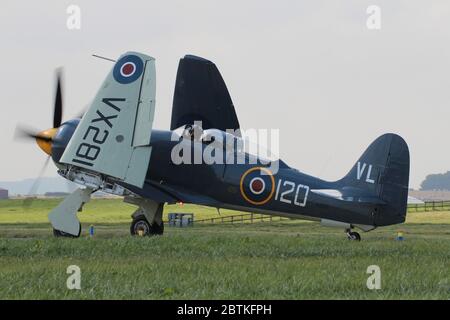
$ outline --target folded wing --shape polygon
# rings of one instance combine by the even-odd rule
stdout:
[[[196,121],[201,121],[203,129],[211,129],[211,128],[223,130],[231,129],[235,131],[240,128],[232,100],[222,77],[214,63],[206,59],[190,55],[187,55],[180,60],[178,68],[173,102],[171,124],[171,131],[183,125],[192,124]]]
[[[91,105],[76,129],[61,159],[63,163],[91,170],[120,180],[131,185],[139,187],[143,186],[151,154],[150,140],[155,106],[155,79],[156,81],[154,58],[136,52],[127,52],[119,58],[103,83]]]

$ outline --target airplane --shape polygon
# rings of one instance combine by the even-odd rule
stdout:
[[[76,215],[94,192],[100,191],[124,197],[124,201],[139,207],[132,215],[131,235],[162,235],[164,231],[162,215],[164,204],[185,203],[257,213],[318,221],[324,226],[341,228],[350,240],[362,240],[355,227],[366,232],[379,227],[403,223],[406,216],[410,159],[407,143],[398,135],[389,133],[376,138],[344,177],[336,181],[327,181],[308,175],[290,167],[282,159],[263,160],[243,149],[240,125],[229,92],[219,71],[213,62],[197,56],[187,55],[180,59],[175,84],[170,130],[157,130],[153,128],[156,77],[155,58],[136,52],[127,52],[118,58],[83,117],[62,122],[62,104],[61,81],[58,75],[54,112],[53,128],[37,133],[24,132],[25,136],[35,138],[38,145],[55,163],[59,175],[82,186],[61,201],[48,215],[55,237],[80,237],[82,227]],[[213,143],[215,152],[221,151],[232,159],[238,158],[248,160],[238,164],[232,161],[191,163],[174,161],[174,149],[181,150],[179,156],[205,155]]]

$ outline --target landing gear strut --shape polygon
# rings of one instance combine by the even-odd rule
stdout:
[[[354,231],[351,231],[351,229],[347,229],[346,232],[347,236],[349,240],[357,241],[361,241],[361,237],[359,233]]]
[[[162,235],[164,231],[164,225],[162,219],[163,208],[164,204],[162,203],[158,203],[152,200],[134,197],[126,197],[123,201],[136,205],[140,207],[132,214],[132,222],[130,227],[130,231],[131,235],[135,236],[136,235],[145,236]]]

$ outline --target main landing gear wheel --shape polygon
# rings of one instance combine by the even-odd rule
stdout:
[[[347,232],[347,236],[349,240],[357,241],[361,241],[361,237],[359,233],[357,232]]]
[[[76,238],[80,237],[81,233],[81,223],[79,226],[79,231],[77,235],[73,235],[56,229],[53,229],[53,235],[56,237],[75,238]]]
[[[133,220],[130,227],[130,231],[131,235],[135,236],[138,235],[145,236],[162,235],[164,231],[164,224],[159,225],[156,223],[150,224],[144,216],[139,216]]]

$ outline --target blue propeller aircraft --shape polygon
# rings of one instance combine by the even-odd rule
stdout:
[[[369,231],[379,227],[405,222],[407,204],[409,171],[409,150],[404,140],[396,134],[383,134],[372,143],[343,178],[330,182],[305,174],[277,159],[270,161],[249,153],[242,146],[241,128],[229,93],[215,63],[189,54],[180,60],[176,80],[170,130],[157,130],[152,128],[155,105],[155,87],[156,75],[154,58],[137,52],[127,52],[117,60],[85,114],[80,118],[62,122],[63,113],[60,75],[57,82],[53,128],[37,133],[21,130],[25,136],[34,138],[41,149],[53,160],[61,176],[82,186],[64,199],[48,216],[56,236],[79,237],[82,229],[76,214],[97,190],[124,197],[124,201],[134,204],[139,208],[132,214],[131,234],[160,235],[164,230],[162,215],[164,205],[178,202],[317,221],[326,226],[342,228],[350,240],[360,240],[360,235],[353,228]],[[208,155],[200,164],[191,160],[195,154]],[[225,161],[206,161],[220,159]]]

